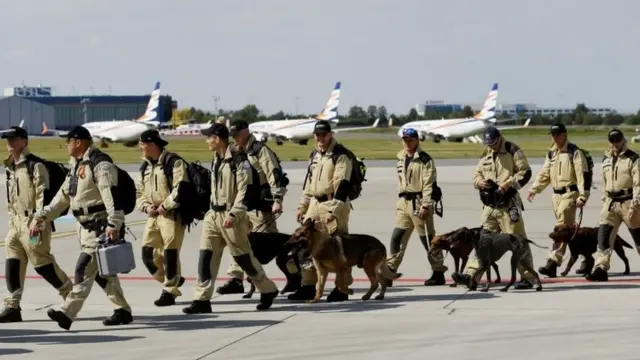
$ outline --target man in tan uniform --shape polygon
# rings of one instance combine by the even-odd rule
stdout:
[[[176,210],[182,205],[178,203],[178,192],[180,184],[189,181],[185,162],[173,154],[166,151],[167,142],[161,138],[157,130],[147,130],[140,135],[140,145],[144,161],[138,175],[136,208],[140,211],[147,214],[148,218],[144,232],[142,250],[142,261],[154,279],[163,284],[163,289],[159,298],[153,303],[157,306],[169,306],[175,304],[175,298],[182,295],[179,287],[183,285],[185,278],[181,276],[181,267],[179,256],[185,233],[185,226]],[[171,170],[171,179],[166,175]],[[164,167],[171,167],[170,170]]]
[[[515,144],[504,139],[499,130],[494,127],[488,127],[483,133],[483,143],[488,146],[484,151],[473,175],[474,187],[480,190],[480,196],[483,203],[482,222],[483,229],[488,231],[526,235],[524,222],[520,212],[523,208],[518,191],[529,182],[531,175],[531,170],[523,151]],[[453,273],[452,278],[458,283],[469,285],[474,289],[482,273],[477,273],[478,265],[478,260],[475,253],[469,261],[466,274]],[[532,275],[519,266],[518,270],[522,278],[520,283],[516,284],[515,289],[528,289],[533,287],[534,279]],[[532,258],[531,250],[528,243],[524,243],[527,250],[527,257]]]
[[[235,141],[236,148],[246,153],[251,164],[258,172],[261,189],[260,208],[254,211],[248,211],[252,232],[278,232],[275,215],[283,211],[282,204],[284,196],[287,191],[286,187],[288,180],[283,173],[277,156],[270,148],[258,141],[248,130],[249,125],[245,120],[235,121],[229,130]],[[223,294],[244,293],[243,281],[244,273],[242,269],[232,258],[227,274],[232,278],[226,284],[216,289],[216,293]],[[300,286],[300,277],[295,268],[288,269],[286,262],[282,265],[282,259],[277,258],[278,265],[287,274],[287,284],[281,293],[296,291]]]
[[[49,205],[37,214],[38,220],[49,222],[54,220],[68,207],[77,221],[77,232],[80,239],[81,252],[76,263],[74,285],[60,310],[49,309],[46,314],[62,328],[69,329],[90,293],[94,281],[104,290],[110,300],[116,308],[112,316],[102,321],[107,326],[132,323],[133,319],[130,307],[125,298],[117,276],[100,277],[98,273],[96,254],[98,236],[102,233],[102,228],[106,225],[105,234],[113,242],[124,236],[124,211],[118,208],[113,194],[118,185],[117,169],[112,162],[104,160],[103,153],[93,145],[90,132],[82,126],[77,126],[66,134],[67,147],[70,157],[70,172],[64,183]]]
[[[215,152],[212,175],[211,209],[205,216],[200,244],[200,252],[198,266],[198,276],[194,299],[191,305],[182,310],[187,314],[208,313],[212,312],[210,301],[224,248],[228,246],[231,254],[262,295],[256,309],[263,310],[269,309],[279,292],[273,281],[268,278],[261,265],[254,256],[248,239],[249,223],[247,212],[250,203],[255,200],[251,198],[248,189],[255,179],[245,152],[236,151],[229,143],[229,132],[226,126],[215,123],[200,133],[207,136],[208,149]]]
[[[626,224],[635,243],[636,248],[640,254],[640,163],[638,154],[628,148],[626,139],[621,131],[613,128],[608,135],[608,139],[611,144],[611,148],[605,151],[602,163],[602,169],[605,195],[601,215],[598,237],[598,247],[595,257],[595,270],[585,278],[590,281],[608,281],[608,271],[610,267],[610,259],[618,230],[622,222]]]
[[[404,147],[397,155],[398,199],[396,206],[396,219],[390,242],[390,257],[388,262],[390,269],[394,272],[398,270],[404,256],[409,239],[415,227],[422,244],[427,252],[428,259],[433,271],[431,278],[425,280],[424,286],[445,285],[444,273],[449,269],[443,264],[442,256],[437,260],[429,254],[429,243],[435,235],[434,214],[434,193],[441,191],[437,186],[437,172],[433,158],[419,147],[419,134],[414,128],[408,128],[403,131],[402,139]]]
[[[45,165],[41,162],[34,162],[35,157],[31,154],[28,148],[28,134],[23,128],[15,126],[2,134],[2,138],[7,139],[7,145],[10,155],[5,161],[8,210],[8,226],[9,230],[5,239],[6,254],[5,273],[7,288],[9,294],[4,300],[5,308],[0,315],[0,323],[22,322],[20,303],[23,292],[27,263],[31,262],[36,272],[55,288],[64,299],[71,290],[72,284],[66,273],[60,268],[51,252],[51,223],[46,223],[32,238],[30,231],[35,212],[43,208],[45,204],[45,193],[50,192],[49,174]]]
[[[352,164],[345,151],[346,149],[333,138],[330,123],[325,120],[319,120],[315,124],[313,133],[316,141],[316,149],[312,154],[307,175],[304,182],[301,201],[296,214],[297,220],[303,222],[310,218],[315,219],[319,230],[326,233],[348,233],[348,225],[351,203],[348,197],[348,191]],[[315,285],[317,281],[317,275],[314,267],[307,264],[302,269],[302,285],[299,290],[289,295],[288,300],[312,300],[315,295]],[[343,301],[348,300],[348,294],[342,293],[336,286],[327,298],[327,302]],[[345,286],[350,286],[354,282],[350,271],[345,281]]]
[[[536,194],[541,193],[550,184],[553,189],[552,202],[554,214],[556,218],[556,225],[575,226],[576,208],[583,208],[589,197],[591,185],[589,177],[584,175],[588,170],[588,165],[584,152],[574,144],[569,142],[567,138],[567,129],[562,123],[552,125],[550,132],[554,143],[549,150],[549,154],[545,158],[545,162],[528,194],[528,201],[532,201]],[[567,247],[566,243],[559,244],[555,243],[550,253],[546,265],[537,270],[542,274],[555,279],[557,267],[560,266]],[[581,268],[592,268],[593,264],[587,265],[583,259]]]

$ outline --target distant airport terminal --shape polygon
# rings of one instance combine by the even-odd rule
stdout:
[[[576,107],[541,107],[535,104],[529,103],[522,103],[520,104],[500,104],[496,112],[499,113],[506,113],[510,116],[514,117],[518,115],[525,116],[555,116],[572,113]],[[483,105],[482,103],[459,104],[446,103],[442,101],[427,101],[422,105],[418,105],[417,111],[422,114],[429,113],[448,114],[452,112],[461,112],[466,105],[475,111],[479,111]],[[615,109],[608,107],[589,107],[590,113],[600,116],[618,113]]]
[[[135,119],[145,112],[150,99],[151,94],[143,95],[111,96],[112,95],[57,96],[53,94],[52,88],[43,86],[31,87],[21,86],[23,87],[4,88],[4,97],[0,97],[0,129],[5,129],[11,126],[18,125],[23,119],[25,128],[31,136],[40,134],[43,128],[43,122],[50,128],[68,130],[77,125],[81,125],[86,122],[119,120],[130,120]],[[158,120],[162,122],[169,120],[171,116],[170,109],[177,107],[177,103],[166,104],[167,101],[171,101],[170,97],[160,95],[157,112]]]

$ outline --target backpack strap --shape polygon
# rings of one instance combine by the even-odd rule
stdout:
[[[424,163],[422,164],[427,164],[428,162],[432,160],[431,156],[427,153],[424,151],[420,151],[418,155],[419,155],[419,159]]]
[[[144,177],[146,170],[148,166],[148,162],[146,161],[144,161],[141,165],[139,169],[141,175],[141,179],[143,183],[144,181]]]
[[[512,156],[516,154],[520,149],[521,148],[517,145],[509,141],[505,141],[505,147],[506,151],[510,153]]]
[[[89,159],[89,165],[91,170],[94,183],[97,183],[95,176],[95,172],[94,169],[97,165],[99,163],[105,161],[112,163],[113,163],[113,161],[111,157],[107,154],[103,152],[96,148],[92,152]]]
[[[173,189],[173,168],[177,160],[185,160],[176,154],[168,151],[163,159],[162,165],[164,174],[167,179],[169,190],[170,193]]]
[[[632,160],[632,163],[639,159],[639,155],[633,151],[629,149],[627,150],[626,150],[624,154]]]

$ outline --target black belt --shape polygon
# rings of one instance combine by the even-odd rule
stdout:
[[[332,199],[333,198],[327,195],[323,195],[321,196],[315,196],[314,198],[319,202],[324,202],[328,201]]]
[[[578,192],[578,186],[574,184],[568,187],[565,187],[557,189],[554,188],[553,191],[556,194],[564,194],[568,192]]]
[[[423,194],[420,192],[402,192],[398,194],[399,199],[400,198],[404,198],[406,200],[414,200],[421,196]]]
[[[98,204],[100,205],[89,206],[87,209],[87,213],[85,213],[84,208],[81,208],[76,210],[72,210],[72,214],[75,216],[89,215],[100,212],[105,211],[106,211],[106,208],[104,204]]]
[[[633,189],[623,189],[623,190],[612,192],[606,192],[607,197],[611,198],[614,201],[625,201],[633,198]]]
[[[217,205],[213,203],[210,203],[211,210],[212,210],[215,212],[224,212],[227,210],[227,206],[225,205]]]

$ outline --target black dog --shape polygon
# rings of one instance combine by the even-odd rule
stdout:
[[[275,258],[277,266],[285,275],[287,279],[287,283],[281,292],[281,294],[298,290],[301,285],[301,271],[298,258],[299,244],[287,244],[292,234],[259,232],[250,232],[248,237],[252,250],[253,254],[262,265],[266,265]],[[287,264],[291,258],[296,265],[298,273],[292,275],[287,268]],[[251,286],[249,292],[242,297],[244,298],[251,298],[256,289],[254,285],[248,277],[247,280]]]
[[[491,264],[497,261],[508,251],[512,251],[511,264],[511,278],[509,283],[499,291],[505,292],[515,284],[517,266],[520,265],[527,271],[533,274],[536,279],[537,285],[536,291],[541,291],[542,287],[541,280],[538,273],[534,270],[532,261],[525,256],[526,249],[525,243],[532,243],[540,248],[544,248],[529,240],[522,236],[513,234],[494,233],[483,229],[480,233],[479,239],[474,245],[479,264],[477,274],[482,274],[483,270],[487,272],[487,282],[485,286],[481,291],[488,291],[491,285]],[[477,287],[477,283],[476,279],[472,278],[469,285],[470,289]]]

